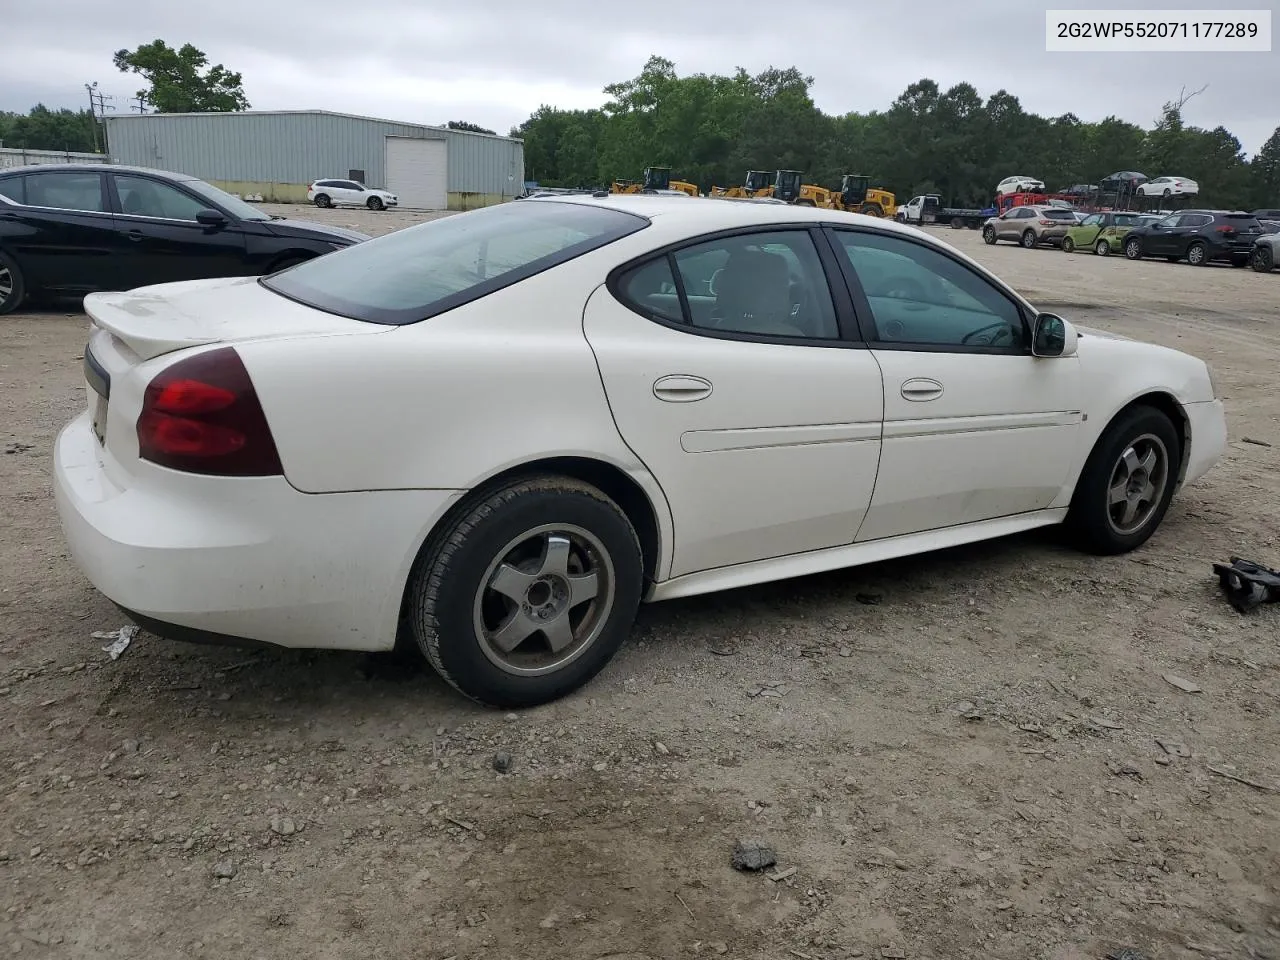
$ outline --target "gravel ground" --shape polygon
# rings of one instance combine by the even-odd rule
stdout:
[[[1218,594],[1209,564],[1236,554],[1280,566],[1279,275],[983,245],[975,231],[942,232],[1039,302],[1080,322],[1191,351],[1213,362],[1226,395],[1232,440],[1223,463],[1178,499],[1159,534],[1134,556],[1086,559],[1040,534],[644,609],[633,639],[598,680],[574,697],[518,716],[484,711],[460,699],[428,671],[383,657],[197,648],[140,635],[116,662],[90,636],[124,622],[68,562],[50,495],[51,440],[84,403],[79,361],[87,324],[77,312],[0,317],[0,950],[33,957],[158,958],[676,958],[1095,958],[1127,946],[1156,958],[1280,957],[1280,658],[1277,608],[1236,615]],[[424,218],[415,214],[303,210],[299,214],[381,233]],[[736,840],[761,840],[777,857],[767,876],[730,867]],[[1163,675],[1192,680],[1202,691],[1188,694]]]

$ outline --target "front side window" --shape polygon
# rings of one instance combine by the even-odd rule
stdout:
[[[1085,217],[1082,225],[1092,225],[1090,226],[1102,225],[1103,221],[1103,216],[1096,214]]]
[[[352,245],[260,281],[267,288],[286,297],[334,314],[373,323],[402,324],[417,322],[503,288],[647,227],[648,219],[605,206],[549,200],[536,203],[506,203],[435,220]]]
[[[73,211],[96,212],[105,212],[107,208],[104,199],[101,183],[101,175],[96,172],[44,172],[25,175],[27,201],[28,205]]]
[[[0,195],[16,203],[25,203],[24,177],[8,177],[10,178],[0,179]]]
[[[130,215],[195,222],[197,212],[208,208],[206,204],[195,199],[167,184],[147,178],[122,175],[115,175],[115,181],[122,212]]]
[[[929,247],[897,237],[840,230],[834,233],[839,246],[844,252],[867,299],[877,342],[885,344],[918,345],[921,350],[933,345],[953,347],[1000,348],[1022,352],[1026,336],[1021,314],[1016,304],[998,288],[972,270]]]

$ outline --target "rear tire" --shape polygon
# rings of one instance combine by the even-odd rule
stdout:
[[[1274,256],[1269,248],[1265,246],[1257,246],[1253,249],[1249,263],[1255,272],[1266,273],[1270,272],[1274,269],[1275,263]],[[0,312],[4,311],[0,306]]]
[[[1061,247],[1062,251],[1068,253],[1073,253],[1075,250],[1075,244],[1071,237],[1064,237]]]
[[[384,207],[383,201],[377,197],[370,197],[367,203],[368,209],[372,211],[381,211]]]
[[[865,215],[879,217],[883,217],[883,210],[878,204],[870,203],[863,203],[859,209],[859,212]]]
[[[598,489],[566,477],[546,475],[517,480],[480,496],[428,541],[413,568],[406,591],[406,610],[414,640],[440,676],[461,693],[481,703],[502,708],[530,707],[556,700],[586,684],[609,662],[630,633],[642,594],[643,562],[638,538],[624,511]]]
[[[1103,240],[1099,240],[1095,246],[1095,253],[1099,256],[1109,256],[1111,252],[1110,243],[1104,239]]]
[[[1021,244],[1024,248],[1031,249],[1037,246],[1037,237],[1033,229],[1026,229],[1021,236]]]
[[[1079,477],[1066,522],[1068,532],[1080,548],[1099,555],[1112,555],[1132,551],[1150,538],[1163,519],[1173,495],[1181,463],[1182,450],[1177,431],[1165,412],[1140,404],[1120,414],[1099,439]]]
[[[1195,266],[1204,266],[1208,265],[1209,259],[1206,245],[1198,241],[1192,243],[1188,248],[1186,257],[1189,264]]]
[[[6,253],[0,252],[0,315],[8,314],[16,310],[23,302],[26,294],[24,280],[20,269],[15,260]]]
[[[324,194],[318,194],[314,200],[314,204],[319,208],[328,208],[332,206],[331,198]]]

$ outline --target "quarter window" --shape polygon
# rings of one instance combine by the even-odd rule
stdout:
[[[817,250],[807,230],[789,230],[730,236],[694,245],[634,268],[622,277],[618,293],[631,309],[656,319],[687,324],[706,331],[781,338],[835,340],[840,335],[830,291]],[[678,271],[684,294],[682,305],[674,271]]]
[[[75,211],[105,212],[106,208],[101,185],[101,177],[98,173],[55,172],[27,174],[25,178],[28,205]]]
[[[209,207],[205,204],[168,185],[151,179],[120,175],[115,175],[115,181],[123,214],[196,222],[196,213]]]
[[[890,344],[983,347],[1000,347],[1021,352],[1025,347],[1025,332],[1021,314],[1016,304],[989,281],[941,253],[911,241],[879,234],[835,231],[838,246],[845,254],[868,300],[877,342]]]
[[[11,177],[6,179],[0,180],[0,196],[3,196],[12,201],[20,204],[25,202],[24,181],[22,177]]]

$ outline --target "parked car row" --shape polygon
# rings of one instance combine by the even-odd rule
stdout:
[[[1256,212],[1192,209],[1161,216],[1123,211],[1112,211],[1082,215],[1061,206],[1029,204],[1011,208],[986,220],[982,228],[984,242],[993,245],[1002,240],[1016,242],[1029,249],[1044,245],[1056,246],[1068,253],[1087,250],[1102,257],[1121,252],[1130,260],[1164,257],[1171,262],[1183,261],[1198,266],[1224,261],[1238,267],[1251,266],[1259,272],[1269,272],[1275,267],[1280,239],[1280,223],[1260,219]]]
[[[0,172],[0,314],[12,312],[29,296],[39,298],[121,290],[167,282],[271,274],[323,254],[369,239],[367,235],[335,226],[270,216],[252,205],[192,176],[112,164],[57,164],[8,168]]]

